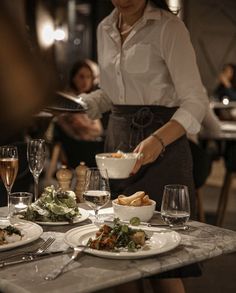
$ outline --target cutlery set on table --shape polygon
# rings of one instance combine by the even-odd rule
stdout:
[[[78,247],[73,248],[69,248],[65,250],[49,251],[48,250],[50,246],[54,243],[55,239],[56,238],[50,237],[45,240],[46,241],[41,241],[37,248],[32,250],[27,251],[23,251],[11,254],[7,256],[3,257],[0,258],[0,269],[8,266],[13,265],[35,261],[43,259],[54,256],[72,253],[72,255],[67,262],[58,269],[56,269],[49,273],[45,276],[45,280],[52,280],[58,277],[70,263],[78,257],[79,253],[83,251],[86,247],[87,246],[81,245],[76,246]]]

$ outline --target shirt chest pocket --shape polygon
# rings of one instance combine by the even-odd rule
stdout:
[[[137,45],[135,45],[128,49],[126,53],[125,64],[125,68],[127,72],[132,73],[143,73],[149,70],[150,54],[150,45],[143,44],[139,45],[141,44]]]

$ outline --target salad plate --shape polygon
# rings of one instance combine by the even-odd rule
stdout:
[[[175,248],[179,245],[181,239],[180,234],[174,231],[169,230],[161,228],[156,228],[153,231],[142,229],[147,233],[149,237],[144,246],[140,249],[134,252],[129,252],[124,250],[116,251],[115,252],[111,251],[100,250],[89,248],[85,248],[84,252],[97,256],[106,258],[117,259],[133,259],[144,258],[163,253],[171,250]],[[65,235],[64,241],[71,247],[75,247],[78,245],[87,245],[89,238],[95,239],[95,235],[99,228],[93,224],[91,224],[83,227],[79,227],[69,230]]]
[[[21,220],[16,220],[18,221],[14,222],[14,226],[22,232],[23,236],[21,240],[14,242],[0,245],[0,251],[3,251],[11,249],[27,244],[36,240],[40,237],[43,232],[43,229],[37,224],[29,221]]]
[[[79,223],[84,221],[88,219],[89,215],[89,212],[87,210],[80,208],[79,209],[80,215],[76,216],[73,221],[72,223],[71,223],[67,221],[55,221],[57,222],[49,221],[46,222],[42,221],[37,221],[35,222],[41,225],[52,225],[50,226],[68,225]]]

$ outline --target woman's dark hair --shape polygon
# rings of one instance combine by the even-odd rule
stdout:
[[[72,67],[72,68],[69,75],[69,84],[70,88],[76,91],[78,90],[75,85],[73,81],[74,78],[77,73],[81,68],[85,67],[89,69],[90,70],[93,77],[94,79],[94,73],[92,69],[89,64],[85,61],[77,61]]]

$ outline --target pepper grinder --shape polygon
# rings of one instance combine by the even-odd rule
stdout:
[[[86,171],[88,168],[85,164],[85,162],[80,162],[80,164],[76,167],[75,172],[76,172],[77,180],[75,190],[77,201],[78,202],[84,202],[83,195],[84,190],[85,178]]]
[[[68,170],[66,166],[62,166],[56,173],[56,177],[58,181],[60,188],[64,191],[72,190],[71,189],[71,183],[73,175],[72,171]]]

